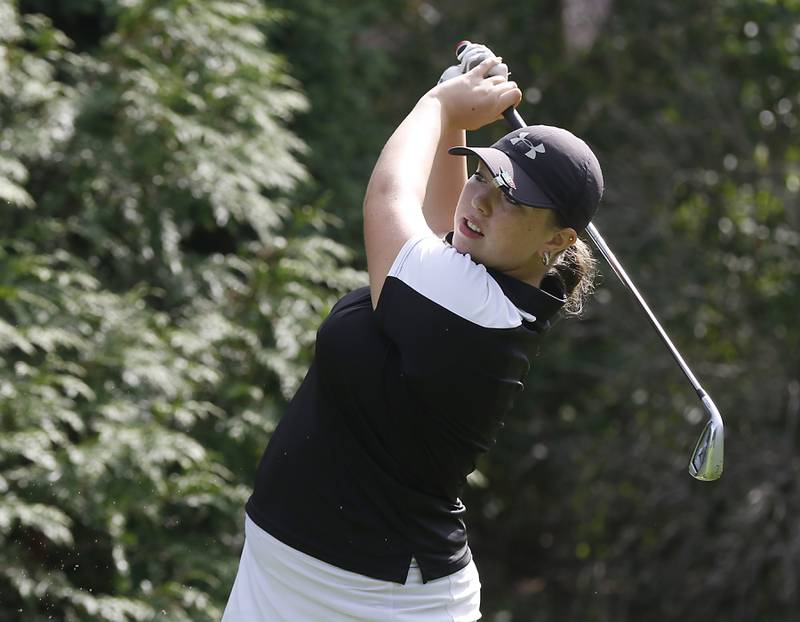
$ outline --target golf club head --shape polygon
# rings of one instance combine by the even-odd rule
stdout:
[[[714,403],[708,395],[704,395],[701,399],[709,418],[692,454],[689,464],[689,473],[696,479],[703,481],[712,481],[717,479],[722,475],[724,458],[724,428],[722,419]]]

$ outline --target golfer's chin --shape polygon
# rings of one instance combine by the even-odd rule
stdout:
[[[470,252],[470,248],[469,241],[465,237],[461,235],[457,229],[456,229],[453,234],[451,241],[451,245],[459,252],[463,254]]]
[[[457,230],[454,233],[452,240],[452,246],[460,253],[465,254],[469,254],[473,260],[479,263],[482,263],[481,256],[481,243],[484,239],[474,239],[466,237]]]

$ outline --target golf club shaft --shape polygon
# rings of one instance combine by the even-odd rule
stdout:
[[[589,223],[586,230],[589,236],[602,255],[612,268],[618,277],[639,303],[653,326],[664,342],[681,369],[689,380],[697,394],[702,399],[707,395],[691,370],[667,334],[642,296],[593,223]],[[519,129],[527,125],[516,110],[512,107],[504,111],[503,115],[509,125],[513,129]]]
[[[681,369],[687,377],[701,400],[706,394],[686,362],[656,318],[649,306],[592,222],[588,224],[587,229],[588,235],[619,278],[637,300],[653,326],[664,342]]]

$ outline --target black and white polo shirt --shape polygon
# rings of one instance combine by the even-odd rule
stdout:
[[[458,496],[479,455],[491,447],[504,416],[523,387],[537,338],[564,303],[562,289],[556,279],[545,279],[540,289],[477,264],[432,234],[407,241],[393,264],[374,311],[367,287],[348,293],[335,306],[318,331],[314,362],[274,433],[260,463],[247,513],[257,525],[290,546],[341,568],[375,578],[404,583],[412,556],[418,561],[425,582],[456,572],[471,561],[463,518],[465,508]]]

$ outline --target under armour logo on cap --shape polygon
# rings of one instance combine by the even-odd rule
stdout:
[[[534,160],[537,156],[537,153],[545,153],[545,147],[543,143],[535,145],[525,137],[530,133],[523,131],[516,137],[510,139],[511,144],[515,146],[521,142],[529,150],[522,155]]]

